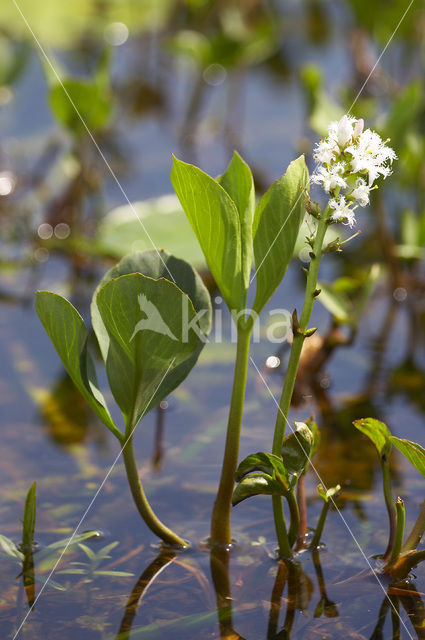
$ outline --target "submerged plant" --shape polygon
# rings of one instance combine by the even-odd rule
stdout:
[[[425,550],[416,550],[425,531],[425,500],[415,523],[405,540],[405,509],[403,501],[399,496],[394,502],[391,487],[389,460],[393,444],[425,478],[425,449],[415,442],[393,436],[387,426],[381,421],[371,418],[355,420],[354,426],[371,440],[377,449],[381,464],[383,483],[383,490],[388,516],[389,524],[388,545],[382,557],[382,570],[395,578],[405,577],[412,568],[425,559]]]
[[[283,176],[272,184],[256,206],[252,171],[236,152],[224,174],[214,179],[196,167],[175,158],[171,176],[174,188],[199,242],[210,270],[230,311],[237,330],[237,349],[232,393],[220,481],[211,519],[211,540],[213,544],[228,545],[231,541],[230,514],[235,469],[237,465],[242,416],[246,382],[250,338],[254,322],[280,283],[291,260],[299,229],[305,213],[305,193],[308,189],[308,174],[303,155],[292,162]],[[246,309],[253,261],[255,265],[256,293],[252,309]]]
[[[165,251],[149,250],[128,255],[105,274],[94,294],[91,305],[91,317],[112,394],[123,415],[124,431],[120,430],[113,420],[97,382],[95,366],[88,345],[88,334],[84,321],[75,308],[63,297],[45,290],[36,293],[36,310],[64,365],[73,381],[97,415],[119,441],[132,495],[139,512],[150,529],[167,544],[184,546],[188,543],[162,523],[152,510],[140,481],[133,449],[133,434],[140,420],[182,382],[194,365],[204,345],[211,323],[211,306],[209,294],[195,270],[186,262],[172,256]]]
[[[305,295],[301,316],[294,310],[292,320],[293,339],[276,420],[272,449],[273,461],[279,460],[279,488],[273,483],[257,492],[272,495],[274,517],[280,556],[290,557],[294,543],[299,531],[299,508],[294,491],[298,476],[288,484],[283,448],[285,431],[296,378],[304,343],[317,329],[308,327],[315,299],[321,294],[317,287],[320,262],[324,254],[333,251],[341,251],[342,243],[338,239],[326,245],[325,234],[330,225],[340,222],[351,227],[355,224],[355,208],[368,204],[370,191],[374,188],[374,182],[378,176],[387,177],[390,173],[390,166],[396,155],[377,134],[369,129],[364,130],[363,120],[344,115],[339,122],[332,122],[328,129],[328,136],[317,144],[313,156],[320,164],[309,180],[314,184],[321,184],[328,197],[327,205],[322,212],[317,203],[308,201],[306,205],[308,211],[315,220],[314,228],[306,240],[311,249],[309,269],[305,269],[306,277]],[[313,436],[307,427],[292,433],[307,463],[310,453],[309,442]],[[291,517],[291,526],[288,534],[284,517],[282,495],[288,500]],[[249,495],[256,495],[253,487]],[[240,489],[235,490],[236,498]]]

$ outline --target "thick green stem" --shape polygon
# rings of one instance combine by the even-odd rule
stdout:
[[[388,561],[391,556],[393,549],[397,524],[397,513],[396,508],[392,494],[391,489],[389,462],[386,456],[382,456],[381,463],[383,482],[383,491],[389,519],[389,534],[387,547],[383,557],[384,561]]]
[[[310,547],[313,549],[318,547],[320,541],[324,526],[327,515],[330,505],[330,500],[324,502],[322,509],[316,529],[313,537],[311,541]]]
[[[417,519],[410,533],[401,549],[401,553],[405,553],[416,549],[425,531],[425,501],[424,501]]]
[[[397,498],[396,505],[396,529],[393,546],[390,559],[389,564],[392,565],[396,563],[399,557],[402,546],[404,534],[405,520],[405,510],[403,501],[401,498]]]
[[[298,537],[300,522],[300,516],[298,504],[295,494],[293,489],[287,496],[287,500],[291,516],[290,525],[288,536],[290,546],[292,547]]]
[[[133,442],[132,437],[128,437],[122,447],[122,453],[128,480],[134,501],[139,512],[148,527],[160,538],[167,544],[187,547],[188,543],[163,524],[154,513],[148,501],[141,484],[134,456]]]
[[[326,231],[329,208],[327,208],[318,223],[317,231],[311,255],[311,260],[308,272],[303,308],[298,327],[294,327],[293,341],[281,396],[275,427],[272,452],[280,457],[283,439],[297,373],[302,349],[305,337],[304,333],[307,329],[316,295],[316,291],[319,267],[323,251],[323,244]],[[279,529],[276,525],[276,531],[280,553],[287,557],[288,540],[284,536],[286,530],[280,523],[283,516],[282,500],[280,496],[273,496],[273,505],[275,525],[280,524]]]
[[[228,421],[225,447],[220,480],[212,515],[210,536],[212,544],[226,545],[231,543],[231,529],[230,522],[231,502],[234,484],[234,475],[237,467],[241,426],[246,385],[250,338],[253,324],[252,316],[244,323],[238,325],[237,338],[237,347],[231,403]]]
[[[278,543],[278,553],[280,558],[291,558],[291,547],[289,543],[288,535],[285,522],[282,498],[278,495],[273,495],[272,498],[273,510],[275,527]]]

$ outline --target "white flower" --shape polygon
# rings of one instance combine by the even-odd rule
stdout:
[[[317,171],[311,177],[311,182],[314,184],[322,184],[325,191],[328,193],[338,187],[347,188],[347,183],[342,175],[345,171],[345,166],[340,162],[330,166],[328,169],[323,166],[320,166]]]
[[[344,196],[340,196],[337,198],[333,198],[329,200],[329,206],[332,211],[331,219],[335,222],[341,222],[349,226],[352,228],[356,221],[354,212],[346,201]]]
[[[321,184],[324,190],[331,195],[329,206],[331,210],[331,220],[341,222],[351,227],[355,222],[354,209],[358,206],[365,206],[369,204],[370,192],[376,179],[380,176],[386,178],[391,172],[391,164],[397,157],[395,153],[379,135],[370,129],[364,130],[364,120],[345,115],[338,121],[331,122],[328,128],[328,136],[315,147],[313,157],[321,164],[311,177],[311,183],[316,184]]]
[[[369,204],[369,199],[370,187],[368,186],[363,178],[358,178],[356,182],[356,186],[353,190],[349,195],[350,199],[357,200],[359,205],[363,207]]]

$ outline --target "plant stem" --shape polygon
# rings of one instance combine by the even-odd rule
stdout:
[[[385,567],[384,571],[388,573],[395,579],[400,579],[406,577],[411,570],[419,563],[425,560],[425,549],[420,551],[413,551],[406,554],[400,557],[394,565]]]
[[[304,302],[298,330],[294,330],[292,345],[277,416],[275,427],[272,452],[276,455],[281,456],[281,448],[297,373],[303,344],[305,337],[304,333],[307,328],[311,315],[315,297],[319,266],[323,251],[323,243],[327,227],[327,222],[329,211],[328,206],[318,223],[317,231],[312,250],[310,266],[308,272]],[[272,496],[275,525],[279,548],[279,553],[288,558],[288,543],[284,535],[284,526],[276,527],[283,517],[282,497],[278,496]]]
[[[324,501],[320,516],[318,522],[314,535],[311,541],[310,547],[313,549],[319,545],[324,526],[327,515],[330,505],[330,501]]]
[[[291,546],[290,546],[284,517],[283,502],[280,496],[272,496],[273,511],[275,527],[278,543],[278,554],[280,558],[291,558]]]
[[[305,473],[302,473],[298,481],[297,486],[297,502],[299,510],[300,516],[300,521],[298,534],[297,545],[296,549],[299,551],[305,548],[306,543],[307,527],[307,510],[306,506],[305,483]]]
[[[392,565],[398,560],[402,546],[404,534],[405,520],[405,512],[404,503],[401,498],[397,498],[396,505],[396,529],[393,547],[391,554],[389,564]]]
[[[300,515],[297,500],[295,496],[294,489],[287,495],[287,500],[290,512],[291,519],[290,522],[290,526],[288,534],[288,540],[291,548],[297,539],[299,531],[300,523]]]
[[[137,466],[135,461],[133,445],[133,438],[130,436],[122,446],[122,453],[128,480],[134,501],[139,512],[148,527],[160,538],[167,544],[174,546],[187,547],[188,543],[167,527],[160,521],[153,511],[144,492],[139,476]]]
[[[390,557],[393,549],[397,524],[397,513],[396,508],[392,494],[391,489],[389,462],[386,456],[381,456],[381,465],[383,481],[383,491],[389,519],[389,535],[387,547],[383,557],[384,561],[387,561]]]
[[[225,448],[219,485],[212,513],[210,536],[211,544],[226,545],[231,544],[231,529],[230,522],[231,502],[234,483],[234,475],[237,467],[241,426],[246,385],[250,339],[253,323],[251,315],[244,323],[239,323],[237,329],[237,349],[231,402],[228,421]]]
[[[401,553],[405,553],[409,551],[415,550],[421,539],[425,531],[425,501],[424,501],[417,519],[409,535],[401,549]]]

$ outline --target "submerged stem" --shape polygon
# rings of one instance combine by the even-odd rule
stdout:
[[[234,483],[234,477],[238,460],[240,435],[246,384],[250,340],[253,323],[252,317],[249,317],[246,323],[238,325],[237,336],[237,347],[232,394],[227,429],[225,448],[218,490],[212,513],[210,535],[212,544],[226,545],[231,543],[231,529],[230,522],[231,502]]]
[[[307,528],[307,510],[306,506],[305,483],[305,473],[302,473],[298,481],[297,486],[297,500],[300,516],[300,521],[298,533],[297,544],[297,550],[302,550],[305,546],[306,542]]]
[[[184,540],[162,523],[153,511],[144,492],[139,476],[137,466],[135,461],[132,437],[129,437],[122,447],[122,453],[128,480],[134,501],[139,512],[148,527],[160,538],[167,544],[174,546],[188,547],[188,542]]]

